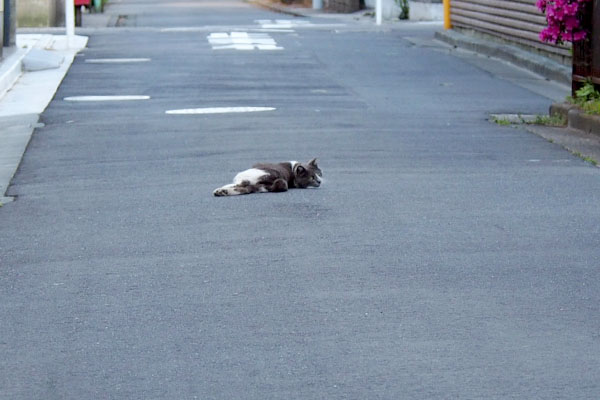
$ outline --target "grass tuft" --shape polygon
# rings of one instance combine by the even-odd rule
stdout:
[[[536,125],[540,125],[556,127],[566,126],[567,122],[565,118],[561,115],[556,114],[554,115],[540,115],[536,116],[535,120],[531,123]]]
[[[494,117],[493,120],[493,122],[499,125],[505,126],[510,125],[511,125],[511,123],[508,119],[504,119],[496,117]]]

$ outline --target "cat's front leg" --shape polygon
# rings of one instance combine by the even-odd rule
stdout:
[[[280,179],[277,179],[272,183],[268,189],[269,192],[284,192],[288,190],[288,186],[287,182],[283,179],[279,178]]]

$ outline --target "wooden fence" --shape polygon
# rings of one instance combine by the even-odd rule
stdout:
[[[573,49],[573,91],[577,90],[584,82],[589,81],[593,82],[596,88],[600,89],[600,0],[594,0],[586,4],[587,8],[583,14],[581,22],[585,29],[590,32],[587,39],[574,44]]]

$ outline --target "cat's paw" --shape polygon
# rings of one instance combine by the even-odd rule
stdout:
[[[227,189],[221,188],[219,188],[213,191],[213,195],[217,197],[226,196],[228,195],[228,193]]]

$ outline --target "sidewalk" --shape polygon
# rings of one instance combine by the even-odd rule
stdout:
[[[48,105],[69,68],[76,53],[87,45],[87,36],[74,36],[71,43],[67,43],[67,37],[63,35],[31,34],[17,34],[17,45],[10,55],[0,61],[0,204],[13,200],[4,196],[12,178],[18,167],[34,129],[38,126],[39,116]]]

